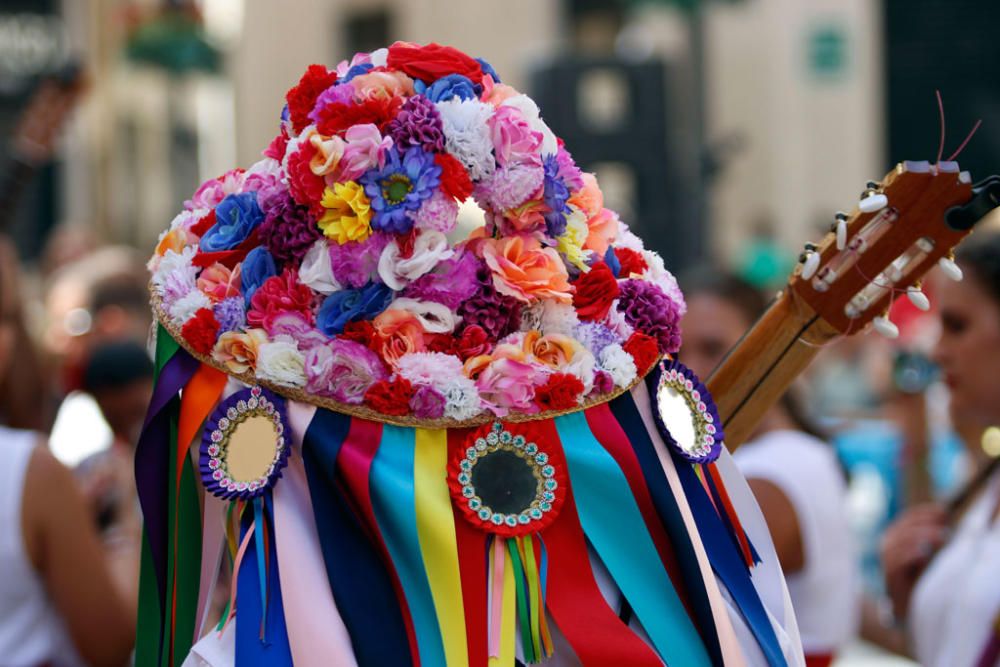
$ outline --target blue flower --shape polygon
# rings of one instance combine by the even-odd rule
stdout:
[[[616,278],[618,278],[621,270],[621,266],[613,247],[609,245],[604,256],[604,261]]]
[[[419,209],[423,201],[432,196],[440,183],[441,167],[436,164],[433,155],[416,146],[409,148],[402,157],[395,146],[388,151],[384,168],[368,170],[360,180],[370,201],[374,215],[370,226],[375,230],[401,234],[406,233],[413,227],[413,221],[407,213]]]
[[[482,58],[474,58],[481,66],[482,71],[484,75],[490,75],[494,83],[502,83],[500,77],[490,63]]]
[[[371,63],[365,63],[352,66],[343,78],[339,79],[338,83],[347,83],[357,76],[364,74],[373,69],[374,65]]]
[[[457,74],[450,74],[435,81],[429,86],[418,80],[413,84],[416,92],[424,95],[434,103],[450,100],[457,96],[462,100],[477,99],[479,94],[476,89],[476,85],[467,77]]]
[[[215,252],[233,249],[243,242],[264,219],[264,215],[259,206],[255,191],[229,195],[218,204],[215,210],[217,222],[205,232],[200,241],[200,249],[204,252]]]
[[[548,232],[551,237],[561,236],[566,231],[566,214],[570,211],[567,202],[570,197],[570,192],[564,181],[559,175],[559,166],[555,155],[550,155],[544,158],[544,188],[543,199],[549,210],[544,216]]]
[[[388,286],[380,283],[370,283],[363,288],[337,291],[324,300],[317,313],[317,328],[331,338],[342,332],[348,322],[372,319],[385,310],[394,298],[394,293]]]
[[[249,252],[241,264],[241,288],[247,309],[249,309],[252,297],[256,290],[269,278],[278,274],[274,259],[265,247],[259,246]]]

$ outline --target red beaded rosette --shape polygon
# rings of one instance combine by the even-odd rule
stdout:
[[[489,64],[447,46],[398,43],[329,68],[313,64],[287,95],[276,135],[258,162],[202,183],[162,236],[150,264],[156,316],[197,358],[240,378],[295,398],[390,420],[444,420],[454,423],[480,423],[496,417],[519,418],[570,410],[607,399],[631,386],[661,356],[678,350],[684,301],[671,274],[604,202],[594,175],[583,172],[543,120],[533,100],[503,82]],[[476,205],[483,214],[474,228],[460,224],[460,209]]]

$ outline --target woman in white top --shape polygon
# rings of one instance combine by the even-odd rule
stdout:
[[[0,637],[0,665],[7,667],[74,667],[81,665],[119,667],[128,661],[134,634],[134,603],[129,606],[112,581],[91,516],[70,472],[52,457],[39,434],[0,426]],[[13,354],[16,326],[20,316],[15,269],[18,261],[8,245],[0,238],[0,381],[4,377]]]
[[[934,667],[957,667],[1000,664],[1000,533],[1000,473],[994,472],[954,527],[942,507],[927,505],[909,510],[887,530],[881,549],[888,593],[898,620],[905,622],[911,650],[920,663]],[[951,410],[954,421],[981,434],[987,427],[1000,425],[1000,233],[981,231],[960,248],[956,258],[966,277],[962,283],[940,281],[936,299],[940,307],[941,335],[934,354],[951,394]],[[978,466],[989,465],[977,449],[970,451]]]
[[[856,568],[850,530],[846,516],[846,487],[844,475],[831,446],[809,432],[795,405],[787,397],[765,415],[753,438],[734,453],[734,459],[752,489],[768,525],[786,579],[809,667],[829,665],[835,653],[855,632],[858,615],[858,598]],[[734,276],[714,271],[691,276],[683,285],[688,306],[682,325],[684,340],[679,359],[700,377],[705,379],[766,307],[763,298],[755,288]]]

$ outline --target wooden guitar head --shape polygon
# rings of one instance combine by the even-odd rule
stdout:
[[[878,183],[870,182],[860,203],[849,214],[838,214],[831,231],[818,246],[807,246],[803,261],[790,278],[789,288],[837,333],[846,335],[860,332],[871,321],[885,313],[896,295],[915,287],[923,275],[943,258],[950,258],[952,250],[970,231],[983,212],[997,205],[1000,183],[995,177],[974,187],[968,172],[961,172],[956,162],[908,162],[898,165]]]

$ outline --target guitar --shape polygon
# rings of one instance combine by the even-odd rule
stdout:
[[[808,244],[786,287],[705,381],[716,402],[730,451],[735,451],[750,435],[765,412],[782,396],[796,376],[805,369],[821,347],[839,336],[857,334],[872,324],[880,332],[893,338],[899,332],[885,314],[895,297],[905,292],[916,306],[926,309],[929,305],[918,284],[923,275],[937,264],[949,276],[959,280],[962,274],[952,258],[952,250],[985,214],[1000,205],[1000,177],[994,176],[974,185],[968,172],[961,172],[956,162],[921,162],[901,162],[879,182],[869,182],[858,204],[849,214],[837,213],[828,235],[818,245]]]

